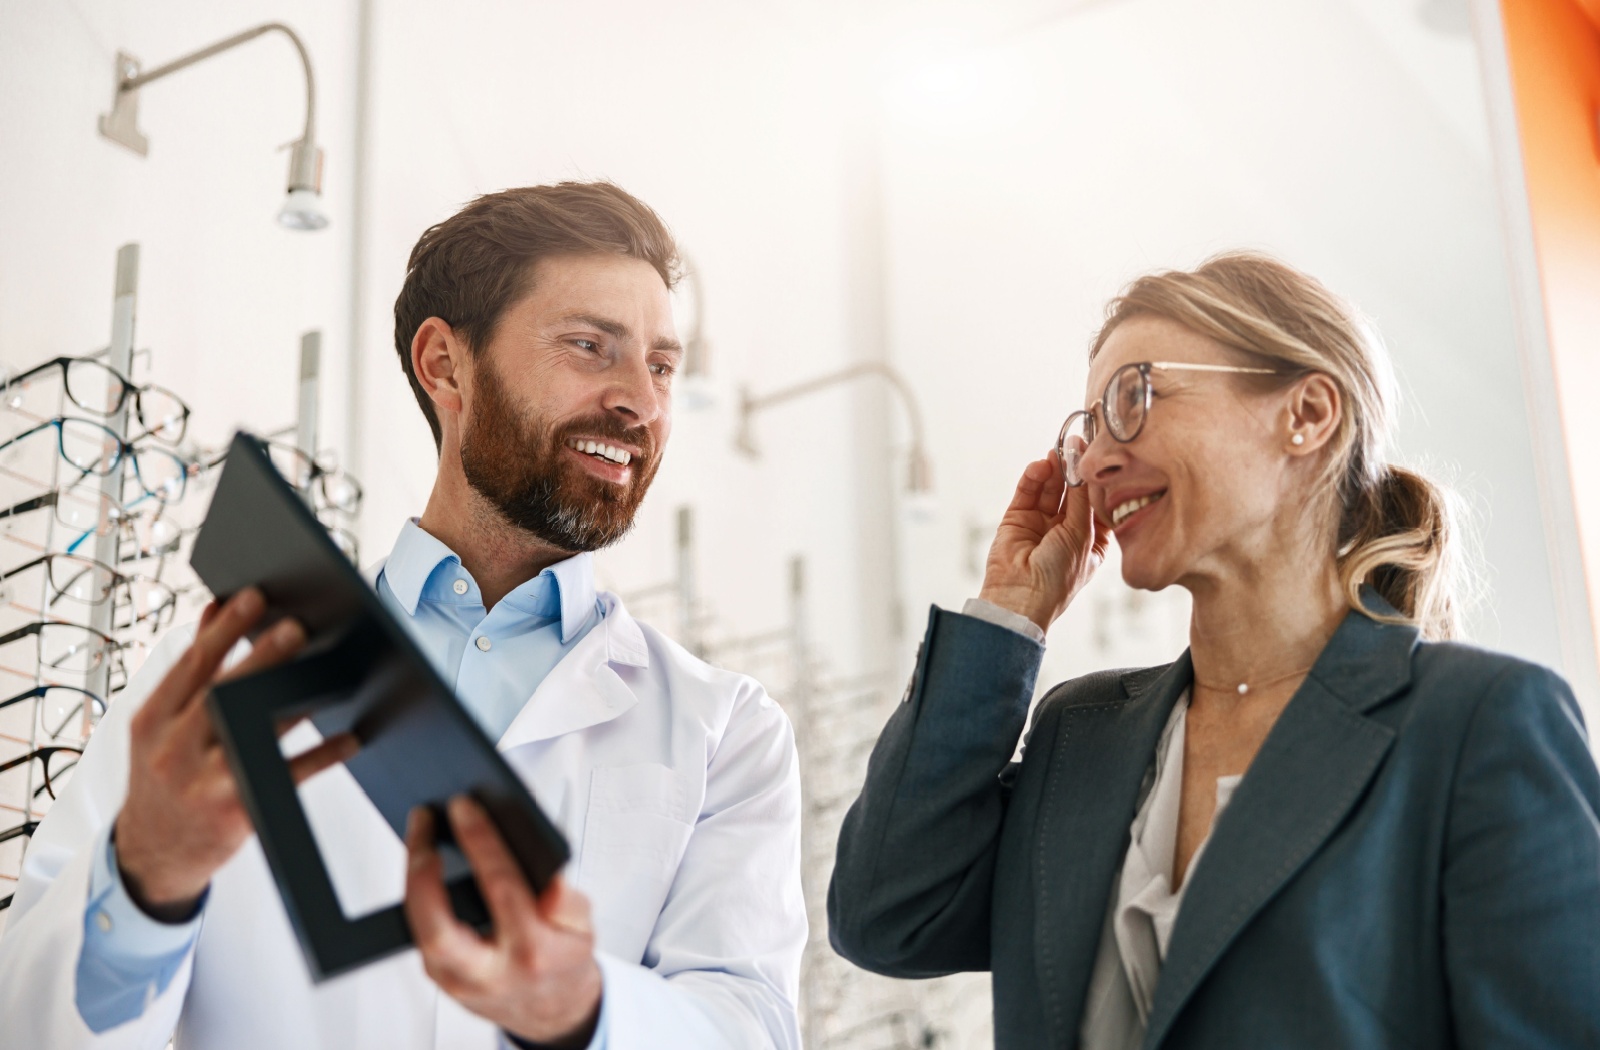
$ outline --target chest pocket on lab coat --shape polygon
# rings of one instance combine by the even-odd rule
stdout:
[[[655,924],[693,830],[699,799],[690,778],[663,765],[647,763],[593,769],[581,853],[580,883],[591,896],[595,909],[596,931],[604,948],[623,957],[639,958]]]

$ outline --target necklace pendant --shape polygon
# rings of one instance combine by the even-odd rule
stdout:
[[[1238,685],[1237,690],[1238,694],[1242,696],[1248,694],[1249,690],[1248,684],[1242,682]]]

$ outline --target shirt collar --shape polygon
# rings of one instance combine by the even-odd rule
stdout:
[[[547,568],[509,593],[504,600],[516,608],[530,614],[556,618],[558,611],[563,644],[569,644],[597,613],[597,594],[593,575],[592,553],[582,552]],[[460,558],[441,541],[421,528],[416,518],[407,520],[381,572],[391,592],[408,614],[414,616],[428,582],[442,564],[460,565]],[[554,581],[558,606],[550,602],[546,577]]]
[[[436,568],[447,561],[459,565],[459,557],[442,542],[421,528],[416,518],[411,518],[406,521],[388,559],[384,563],[382,574],[391,592],[408,614],[414,616],[425,585]]]
[[[543,570],[539,575],[518,586],[502,600],[516,608],[531,615],[560,619],[562,644],[570,644],[598,612],[591,553],[581,552]],[[548,583],[553,581],[555,593],[553,602]]]

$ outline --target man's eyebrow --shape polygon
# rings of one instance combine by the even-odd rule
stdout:
[[[627,339],[630,333],[626,325],[616,321],[589,314],[578,313],[566,315],[557,322],[562,325],[573,324],[585,325],[598,330],[615,338],[621,340]]]
[[[676,354],[680,356],[684,353],[683,345],[677,339],[661,336],[652,342],[652,350]]]

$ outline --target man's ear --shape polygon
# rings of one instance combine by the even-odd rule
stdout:
[[[433,402],[442,427],[447,414],[458,417],[462,409],[461,374],[467,349],[446,321],[437,317],[429,317],[418,328],[411,346],[411,366],[417,381]]]

